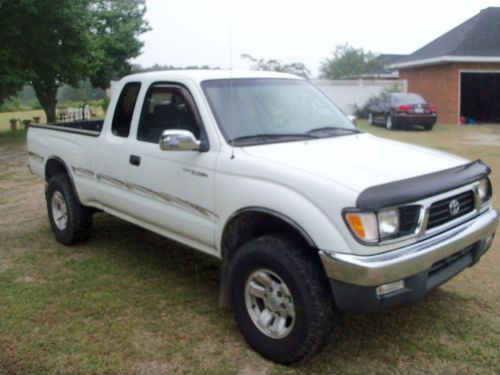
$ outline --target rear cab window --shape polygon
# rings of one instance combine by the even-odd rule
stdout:
[[[141,86],[140,82],[130,82],[125,85],[122,90],[119,97],[114,114],[111,129],[113,135],[125,138],[129,136],[134,110]]]

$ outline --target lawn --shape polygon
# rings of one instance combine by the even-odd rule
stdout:
[[[27,120],[31,120],[35,117],[41,117],[40,121],[43,123],[46,122],[46,118],[44,110],[26,110],[28,111],[8,112],[0,112],[0,132],[6,131],[10,130],[10,124],[9,119]],[[22,128],[22,126],[18,121],[18,129]]]
[[[465,271],[417,304],[378,314],[364,315],[346,315],[336,337],[319,356],[304,364],[292,367],[279,366],[263,359],[249,348],[238,332],[230,313],[217,308],[218,266],[214,260],[142,229],[104,214],[95,215],[95,229],[90,242],[73,248],[64,247],[53,239],[46,216],[42,182],[27,171],[24,132],[0,134],[0,374],[168,374],[172,373],[219,374],[369,374],[425,374],[429,373],[452,374],[465,373],[500,374],[500,242],[497,238],[491,250],[476,266]],[[389,132],[381,128],[374,128],[361,121],[360,128],[381,136],[432,147],[474,159],[481,158],[493,168],[492,182],[496,193],[494,205],[500,208],[500,127],[437,126],[432,132],[416,131]]]
[[[25,120],[33,120],[33,117],[40,117],[41,124],[46,122],[46,116],[44,110],[26,110],[28,111],[6,112],[0,112],[0,132],[10,131],[10,119]],[[104,118],[104,113],[102,107],[93,107],[92,110],[96,115],[96,118]],[[18,121],[17,129],[22,129],[22,124]]]

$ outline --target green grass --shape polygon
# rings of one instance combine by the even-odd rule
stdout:
[[[8,112],[0,112],[0,132],[10,131],[10,124],[9,119],[28,120],[33,120],[33,117],[41,117],[40,122],[46,122],[46,118],[45,114],[43,110],[26,110],[28,111]],[[22,128],[22,125],[18,123],[17,127],[20,129]]]
[[[237,330],[230,314],[217,308],[218,264],[213,259],[120,220],[101,214],[95,215],[94,233],[89,242],[73,248],[64,247],[53,239],[46,216],[42,182],[30,175],[26,167],[25,132],[0,134],[0,374],[255,374],[355,374],[500,373],[500,272],[500,242],[498,238],[489,253],[474,267],[465,271],[417,304],[378,314],[345,316],[336,338],[319,356],[300,366],[289,367],[279,366],[263,359],[247,346]],[[360,128],[381,136],[434,147],[473,159],[481,158],[493,167],[492,181],[496,191],[500,185],[500,141],[500,127],[437,126],[432,132],[414,131],[389,132],[361,121]],[[494,205],[500,207],[500,194],[496,194]]]
[[[10,132],[10,119],[25,120],[33,120],[33,117],[40,117],[40,122],[45,124],[46,120],[46,116],[44,110],[25,110],[27,111],[7,112],[0,112],[0,133],[5,132]],[[93,107],[92,111],[93,110],[97,117],[96,118],[100,119],[104,118],[104,113],[101,107]],[[22,124],[18,120],[17,129],[19,130],[23,128]]]

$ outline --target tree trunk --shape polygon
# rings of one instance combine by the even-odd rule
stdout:
[[[56,101],[58,87],[56,83],[51,82],[47,82],[33,81],[33,87],[36,94],[37,98],[44,110],[47,118],[47,123],[55,123],[57,120],[56,116],[56,112],[57,100]]]

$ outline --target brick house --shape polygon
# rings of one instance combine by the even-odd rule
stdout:
[[[459,123],[461,116],[482,123],[500,123],[500,7],[491,7],[483,10],[475,16],[411,54],[395,62],[391,67],[399,70],[399,78],[408,80],[408,91],[420,93],[430,102],[438,105],[439,122],[455,124]]]

